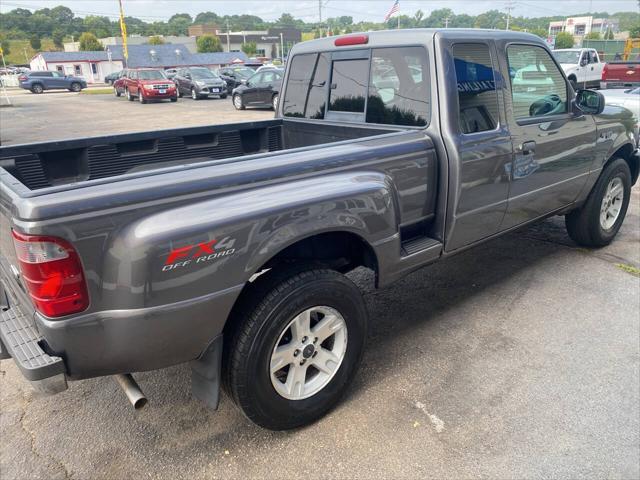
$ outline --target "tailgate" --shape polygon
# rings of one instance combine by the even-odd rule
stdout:
[[[633,82],[640,82],[640,63],[634,62],[636,63],[626,63],[608,64],[603,80],[608,81]]]

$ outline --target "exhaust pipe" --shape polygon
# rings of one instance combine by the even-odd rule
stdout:
[[[113,376],[124,392],[127,398],[135,410],[141,409],[147,404],[148,400],[131,374],[118,374]]]

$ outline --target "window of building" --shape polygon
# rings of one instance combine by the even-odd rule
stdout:
[[[64,72],[64,67],[61,65],[56,65],[56,70],[59,72]]]
[[[468,134],[497,129],[499,117],[498,111],[498,99],[495,82],[495,74],[488,45],[479,43],[475,44],[457,44],[453,46],[453,52],[457,84],[460,128],[463,133]]]
[[[81,65],[74,65],[74,70],[76,75],[80,75],[82,74],[82,70]]]
[[[97,68],[97,64],[95,63],[91,63],[91,69],[93,74],[97,74],[98,72]]]
[[[577,35],[584,35],[586,31],[586,25],[582,24],[576,24],[574,28],[574,34]]]
[[[567,112],[568,105],[567,98],[567,88],[565,79],[547,51],[541,47],[530,45],[510,45],[507,50],[509,68],[512,73],[511,84],[513,109],[513,113],[516,119],[523,119],[558,114]]]

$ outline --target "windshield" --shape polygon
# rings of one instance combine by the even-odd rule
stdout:
[[[140,70],[139,73],[139,79],[144,80],[157,80],[166,79],[165,75],[162,71],[158,70]]]
[[[190,71],[194,79],[217,79],[218,77],[217,75],[210,70],[206,68],[192,68]]]
[[[236,68],[238,69],[233,69],[233,73],[238,76],[244,79],[246,79],[253,75],[256,72],[252,69],[248,68]]]
[[[580,51],[554,51],[553,54],[557,61],[562,64],[578,64],[580,56]]]

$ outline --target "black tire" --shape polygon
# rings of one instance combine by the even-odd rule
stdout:
[[[176,96],[177,97],[173,97],[170,99],[172,103],[173,101],[174,103],[178,101],[178,97]]]
[[[299,265],[276,272],[269,272],[260,277],[242,300],[241,306],[230,319],[232,332],[226,334],[223,362],[225,388],[234,402],[249,419],[260,426],[273,430],[284,430],[299,427],[315,421],[332,409],[343,395],[356,372],[362,356],[367,331],[367,312],[361,292],[349,279],[335,271],[306,265]],[[336,309],[342,315],[347,329],[347,341],[343,359],[333,376],[324,387],[309,397],[297,400],[290,400],[280,395],[273,386],[269,369],[271,355],[278,340],[291,320],[306,309],[321,305]]]
[[[222,94],[221,96],[220,94],[220,99],[225,99],[227,98],[227,94]]]
[[[273,111],[277,111],[278,102],[279,100],[279,96],[278,94],[274,94],[272,98],[272,103],[271,101],[272,107]]]
[[[236,110],[245,110],[245,108],[246,108],[240,95],[237,94],[232,96],[232,102]]]
[[[610,244],[618,232],[624,220],[630,199],[631,185],[631,174],[627,162],[621,158],[615,158],[607,164],[589,195],[584,205],[579,209],[573,211],[565,216],[565,223],[569,236],[578,244],[589,247],[602,247]],[[621,207],[616,220],[610,228],[605,229],[600,219],[601,207],[609,186],[616,178],[620,179],[623,187],[623,195]]]
[[[128,88],[125,91],[126,96],[128,101],[134,101],[134,97],[130,92]]]
[[[40,94],[43,93],[44,89],[42,85],[38,83],[36,83],[32,85],[31,89],[32,93],[36,94]]]
[[[79,92],[83,89],[82,88],[81,84],[77,82],[73,82],[70,86],[70,91],[75,92]]]
[[[114,88],[114,94],[116,97],[120,97],[121,96],[121,92],[115,87]]]
[[[138,99],[140,104],[146,104],[147,102],[147,100],[145,99],[141,90],[139,90],[138,93]]]
[[[195,88],[191,88],[191,98],[194,100],[198,100],[200,99],[200,95],[197,92]]]

